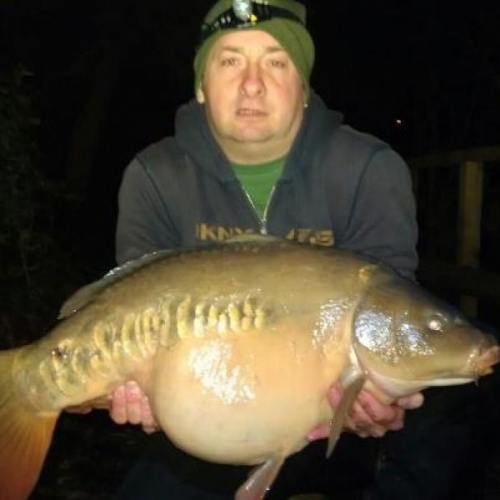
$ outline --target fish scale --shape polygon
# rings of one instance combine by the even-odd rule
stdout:
[[[172,337],[181,340],[191,337],[202,338],[209,334],[226,334],[230,332],[236,333],[249,330],[251,328],[260,329],[264,328],[264,321],[268,314],[262,306],[255,306],[250,297],[237,301],[230,301],[224,304],[220,302],[211,304],[203,298],[200,302],[193,302],[192,296],[188,295],[173,308],[173,314],[169,309],[167,317],[175,316],[175,321],[170,322],[171,330],[169,334],[171,338],[168,344],[172,342]],[[168,345],[164,341],[162,345]]]
[[[33,393],[40,394],[46,391],[54,398],[78,396],[82,391],[82,382],[107,376],[120,377],[120,371],[112,367],[134,364],[150,358],[156,353],[159,346],[168,347],[191,336],[201,338],[209,334],[222,335],[246,331],[253,327],[258,330],[264,328],[266,313],[262,307],[255,307],[249,297],[239,302],[232,301],[226,304],[209,304],[205,301],[194,304],[191,295],[183,296],[170,296],[162,299],[156,308],[150,307],[139,313],[128,313],[116,321],[99,321],[91,330],[92,345],[88,347],[74,346],[66,340],[56,345],[39,365],[39,378],[34,374],[35,382],[30,383],[31,387],[39,386]]]

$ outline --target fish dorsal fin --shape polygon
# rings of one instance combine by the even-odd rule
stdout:
[[[101,279],[84,286],[78,290],[64,302],[59,312],[58,319],[63,319],[70,316],[93,301],[96,296],[104,289],[142,268],[168,255],[177,254],[183,250],[177,249],[167,249],[150,253],[112,269]],[[288,241],[278,237],[251,233],[236,235],[224,240],[223,244],[229,244],[236,243],[267,244]]]
[[[137,270],[154,262],[173,252],[172,250],[161,250],[143,256],[137,259],[128,262],[120,266],[115,267],[100,279],[85,286],[79,289],[64,302],[59,312],[58,319],[66,318],[93,301],[96,296],[104,289],[121,280],[133,273]]]
[[[330,432],[327,448],[326,457],[330,457],[337,443],[349,413],[355,400],[360,392],[365,382],[365,376],[359,370],[350,368],[342,378],[342,383],[344,390],[344,396],[335,410],[335,413],[331,423]]]

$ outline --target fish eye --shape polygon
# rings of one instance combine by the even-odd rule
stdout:
[[[446,321],[446,320],[442,315],[434,314],[428,320],[427,325],[430,330],[434,331],[439,332],[443,331]]]

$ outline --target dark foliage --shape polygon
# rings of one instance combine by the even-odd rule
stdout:
[[[71,289],[68,278],[74,275],[74,266],[70,264],[67,251],[57,233],[57,210],[69,202],[62,186],[51,181],[40,168],[40,151],[36,142],[36,128],[39,123],[33,109],[29,82],[31,75],[27,70],[20,66],[2,76],[0,82],[0,260],[3,264],[0,291],[2,298],[0,313],[0,346],[7,347],[24,343],[40,336],[40,329],[48,317],[54,317],[54,305]]]

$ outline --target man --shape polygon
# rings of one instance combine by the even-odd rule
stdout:
[[[314,44],[305,25],[305,8],[294,0],[242,1],[219,0],[205,17],[194,62],[196,99],[178,110],[175,135],[150,146],[136,156],[126,170],[120,190],[116,256],[119,264],[158,249],[198,246],[243,233],[267,233],[309,244],[336,246],[357,251],[384,261],[410,279],[415,278],[417,229],[410,177],[405,163],[386,143],[344,125],[340,114],[330,110],[310,88],[309,81],[314,59]],[[203,479],[196,477],[203,465],[197,462],[184,466],[190,459],[174,449],[161,434],[155,438],[161,441],[146,459],[140,462],[121,490],[120,498],[218,499],[231,497],[230,493],[241,480],[241,471],[221,466],[208,470]],[[388,431],[402,428],[405,409],[418,407],[423,401],[420,393],[385,407],[367,392],[361,392],[346,427],[361,436],[381,436]],[[148,432],[156,427],[146,398],[132,381],[115,391],[111,416],[117,422],[141,423]],[[328,397],[335,408],[342,396],[342,387],[333,386]],[[209,482],[216,475],[215,484],[232,474],[237,478],[225,489]],[[327,436],[328,428],[311,429],[310,440]]]

